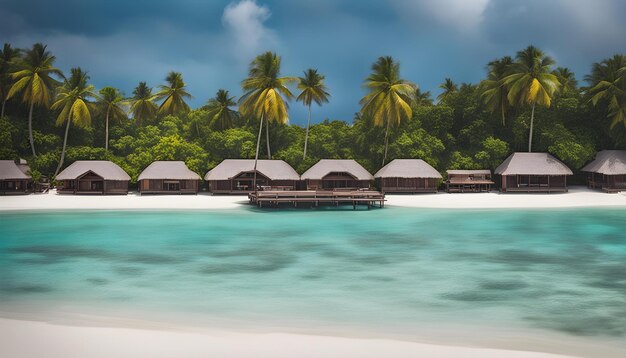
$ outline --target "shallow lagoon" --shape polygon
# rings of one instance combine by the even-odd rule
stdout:
[[[75,306],[87,311],[138,312],[157,319],[189,320],[199,324],[237,324],[286,327],[296,330],[313,330],[317,327],[383,329],[391,335],[453,325],[559,332],[564,334],[619,339],[626,336],[626,210],[618,209],[520,210],[451,210],[388,208],[368,211],[336,210],[259,210],[246,208],[222,211],[92,211],[0,213],[0,312],[39,311],[53,313]]]

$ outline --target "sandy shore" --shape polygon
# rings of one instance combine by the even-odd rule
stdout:
[[[543,353],[493,349],[445,346],[381,339],[365,339],[274,333],[242,333],[223,331],[190,332],[171,330],[54,325],[49,323],[4,319],[0,319],[0,352],[2,356],[27,358],[36,357],[61,358],[88,357],[92,358],[127,357],[137,358],[182,357],[191,358],[198,357],[216,357],[225,358],[232,357],[287,358],[328,357],[346,358],[355,357],[364,358],[373,357],[430,357],[447,358],[451,357],[480,358],[552,358],[568,356]]]
[[[142,196],[134,192],[124,196],[88,196],[66,195],[57,194],[54,190],[46,194],[35,194],[19,196],[10,196],[0,197],[0,210],[38,210],[83,209],[108,210],[123,209],[172,209],[176,210],[183,209],[231,209],[240,207],[247,204],[249,200],[244,196],[211,195],[204,192],[198,195],[148,195]],[[501,194],[497,192],[485,193],[474,193],[450,194],[441,192],[436,194],[398,195],[387,195],[387,206],[426,208],[551,208],[586,207],[626,206],[626,193],[609,194],[581,187],[573,187],[568,193],[550,194]]]

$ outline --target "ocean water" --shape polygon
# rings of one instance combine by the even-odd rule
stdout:
[[[0,316],[15,310],[57,312],[76,306],[95,312],[136,312],[166,319],[187,319],[201,325],[231,322],[302,329],[322,327],[383,329],[390,334],[448,325],[484,326],[626,340],[626,209],[506,210],[457,210],[388,208],[373,210],[259,210],[250,208],[222,211],[89,211],[0,213]]]

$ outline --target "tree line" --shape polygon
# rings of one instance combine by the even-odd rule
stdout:
[[[5,158],[26,157],[36,175],[56,176],[67,160],[92,159],[112,160],[124,168],[135,181],[142,169],[155,160],[184,160],[192,170],[202,174],[225,158],[259,158],[263,146],[268,158],[283,159],[301,172],[321,158],[354,158],[373,172],[393,158],[421,158],[440,170],[464,168],[493,168],[513,151],[548,151],[577,170],[599,150],[626,147],[626,56],[619,54],[592,64],[590,73],[584,77],[586,86],[580,86],[570,69],[555,66],[555,61],[533,45],[519,51],[513,57],[505,56],[488,63],[486,77],[478,83],[456,83],[447,77],[440,86],[442,92],[434,102],[429,92],[423,92],[415,82],[402,78],[399,63],[390,56],[379,57],[372,65],[371,74],[364,79],[365,93],[351,122],[326,120],[310,126],[313,104],[318,108],[331,99],[331,91],[325,84],[325,76],[312,68],[305,70],[301,77],[281,76],[281,57],[272,52],[262,53],[251,61],[247,77],[241,82],[242,96],[238,99],[222,88],[200,108],[191,109],[187,102],[192,97],[180,72],[170,72],[156,89],[141,81],[128,97],[115,87],[93,88],[87,71],[73,67],[67,77],[54,66],[55,58],[43,44],[37,43],[29,49],[17,49],[5,43],[0,56],[0,92],[2,103],[0,122],[0,157]],[[289,103],[294,99],[309,109],[306,128],[289,124]]]

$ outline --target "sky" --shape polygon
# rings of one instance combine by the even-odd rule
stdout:
[[[79,66],[88,72],[95,87],[114,86],[130,96],[138,82],[145,81],[151,86],[162,84],[169,71],[181,71],[193,97],[190,103],[193,108],[200,107],[222,87],[235,96],[241,95],[240,83],[246,76],[249,63],[257,55],[268,50],[277,52],[282,58],[282,76],[302,76],[304,69],[315,68],[326,77],[326,83],[332,96],[329,103],[319,108],[314,106],[312,123],[326,119],[351,121],[360,108],[358,102],[365,94],[363,83],[377,57],[390,55],[400,63],[402,77],[415,83],[424,91],[431,91],[434,99],[439,92],[438,86],[447,76],[458,82],[478,83],[485,75],[487,62],[503,56],[511,55],[531,44],[537,46],[557,61],[557,65],[570,68],[580,80],[589,72],[591,65],[617,53],[626,53],[626,0],[286,0],[0,0],[0,41],[25,48],[42,41],[57,58],[56,66],[68,74],[70,68]],[[298,124],[306,123],[307,109],[300,103],[293,101],[290,105],[290,122]]]

